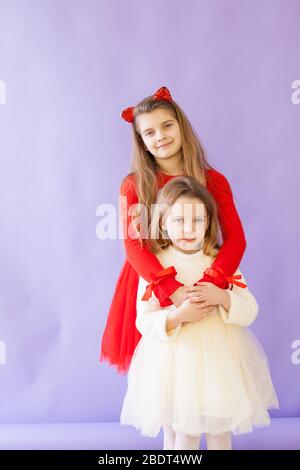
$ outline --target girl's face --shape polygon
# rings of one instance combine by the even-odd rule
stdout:
[[[181,146],[181,136],[178,122],[170,112],[162,108],[158,108],[150,113],[145,113],[138,116],[137,120],[142,139],[145,145],[146,150],[150,151],[153,156],[157,159],[169,159],[175,156],[177,157],[180,152]]]
[[[205,206],[201,200],[197,198],[185,196],[180,196],[169,210],[166,216],[165,221],[162,225],[162,228],[168,232],[168,235],[174,247],[184,252],[192,252],[197,251],[202,248],[206,231],[209,223]]]

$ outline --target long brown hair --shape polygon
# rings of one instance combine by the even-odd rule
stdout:
[[[154,100],[152,96],[148,96],[134,107],[134,120],[132,124],[133,155],[132,162],[132,170],[123,180],[121,184],[130,176],[134,178],[139,203],[147,208],[149,216],[146,231],[148,230],[151,220],[150,221],[151,206],[155,201],[157,197],[158,188],[157,173],[159,167],[153,155],[146,149],[137,124],[137,117],[142,114],[151,112],[158,108],[163,108],[170,112],[174,118],[178,121],[181,135],[183,162],[183,173],[187,175],[195,178],[206,187],[205,169],[214,169],[208,162],[206,156],[202,143],[193,128],[184,112],[173,99],[171,103],[161,100]],[[146,243],[139,235],[139,230],[133,221],[133,227],[142,246]]]
[[[155,253],[167,248],[172,243],[170,239],[164,235],[162,225],[165,220],[168,211],[175,203],[178,198],[182,196],[192,197],[198,199],[204,204],[208,220],[207,230],[204,237],[203,250],[204,254],[215,257],[220,247],[220,228],[218,223],[217,208],[216,202],[211,194],[196,178],[188,176],[178,176],[167,182],[163,188],[159,191],[156,203],[152,212],[151,228],[151,232],[156,234],[156,238],[150,238],[150,244],[149,248]]]

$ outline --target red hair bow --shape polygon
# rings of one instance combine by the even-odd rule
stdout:
[[[161,87],[152,95],[152,99],[155,100],[161,100],[166,101],[170,103],[172,102],[172,98],[170,93],[167,87]],[[134,106],[133,106],[125,108],[122,112],[121,117],[126,121],[132,123],[134,120]]]
[[[220,273],[228,283],[233,285],[234,284],[242,288],[246,288],[248,286],[247,285],[241,282],[237,281],[237,279],[241,279],[243,277],[240,275],[227,276],[223,269],[219,267],[215,267],[217,268],[208,268],[203,272],[214,278],[220,277],[218,273]]]
[[[169,267],[164,269],[155,274],[151,273],[151,276],[152,280],[147,286],[144,294],[142,298],[142,300],[146,300],[145,301],[149,300],[152,294],[154,286],[156,286],[160,282],[166,277],[172,275],[177,274],[177,272],[174,267],[175,266],[171,266]]]

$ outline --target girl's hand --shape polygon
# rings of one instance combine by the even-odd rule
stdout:
[[[178,307],[187,299],[187,295],[185,291],[186,286],[182,285],[184,286],[180,286],[170,297],[170,298],[175,306]]]
[[[203,302],[202,306],[205,307],[223,304],[224,302],[224,294],[229,294],[223,290],[225,289],[220,288],[214,284],[209,282],[199,282],[198,285],[190,287],[186,287],[185,290],[187,296],[192,304],[195,303]]]
[[[198,303],[200,302],[195,303],[191,303],[189,299],[186,299],[177,310],[178,310],[182,326],[183,326],[187,323],[199,321],[207,316],[214,308],[213,306],[205,307],[204,308],[203,303]]]

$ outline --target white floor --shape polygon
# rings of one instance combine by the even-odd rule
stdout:
[[[0,424],[0,449],[6,450],[13,449],[53,449],[62,449],[66,450],[73,449],[83,450],[90,449],[98,450],[129,449],[139,449],[144,450],[151,449],[161,450],[163,446],[163,435],[162,430],[156,438],[149,438],[141,436],[132,426],[122,426],[118,423],[56,423],[52,424]],[[273,418],[271,426],[260,429],[256,428],[252,433],[239,436],[233,436],[233,448],[237,450],[250,449],[300,449],[300,418]],[[201,448],[204,448],[204,439],[202,439]]]

